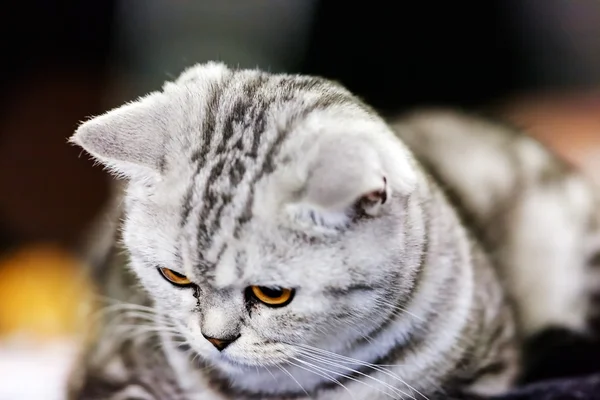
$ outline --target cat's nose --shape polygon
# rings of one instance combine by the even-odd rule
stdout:
[[[239,338],[239,334],[237,337],[221,338],[215,338],[207,336],[203,334],[203,335],[217,350],[221,351],[225,349],[226,347]]]

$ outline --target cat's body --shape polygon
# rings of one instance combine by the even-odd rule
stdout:
[[[600,248],[600,204],[596,190],[581,173],[558,158],[538,142],[513,127],[456,112],[442,111],[415,112],[395,121],[393,127],[404,142],[442,186],[465,223],[485,249],[502,278],[504,285],[513,298],[519,315],[519,326],[526,337],[549,327],[560,326],[577,331],[584,331],[590,311],[589,289],[598,284],[590,263]]]
[[[519,243],[537,244],[534,234],[522,238],[503,217],[490,226],[498,203],[525,213],[518,221],[544,221],[535,212],[527,212],[529,196],[515,197],[516,181],[507,178],[534,171],[526,185],[533,198],[543,180],[536,167],[561,165],[533,141],[537,165],[499,175],[488,169],[462,183],[447,169],[473,166],[471,158],[440,157],[435,146],[420,146],[420,139],[437,135],[455,122],[472,134],[454,136],[459,146],[484,147],[502,167],[515,151],[492,151],[488,145],[498,140],[517,143],[490,125],[471,127],[472,119],[458,115],[434,114],[403,119],[395,125],[399,139],[376,114],[339,86],[316,78],[266,74],[258,71],[232,71],[216,63],[192,68],[161,92],[88,122],[81,127],[73,139],[111,169],[131,180],[125,198],[123,241],[131,257],[131,271],[141,284],[133,284],[121,258],[106,268],[105,295],[127,303],[141,304],[149,308],[127,306],[137,313],[121,313],[119,324],[106,324],[89,347],[72,381],[72,399],[335,399],[434,398],[461,392],[499,393],[511,386],[518,373],[520,333],[528,334],[553,322],[582,329],[584,317],[581,281],[577,278],[560,308],[579,315],[545,312],[538,319],[535,308],[523,306],[523,290],[504,289],[519,282],[519,268],[533,261]],[[572,268],[583,277],[585,264],[583,242],[592,236],[592,194],[573,172],[558,168],[553,178],[568,189],[557,196],[567,209],[574,209],[573,227],[559,226],[555,229],[576,229],[559,255],[578,256]],[[274,308],[252,292],[256,288],[293,289],[291,300]],[[183,287],[173,287],[156,268],[172,268]],[[143,334],[124,335],[123,327],[143,326]],[[472,187],[487,187],[494,195],[483,196]],[[493,131],[479,142],[478,130]],[[515,325],[512,311],[515,302],[519,324]],[[426,127],[431,121],[443,123],[434,128]],[[446,189],[457,195],[449,202]],[[558,276],[564,272],[564,263],[559,263]]]

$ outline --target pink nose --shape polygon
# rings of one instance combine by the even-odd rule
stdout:
[[[203,335],[211,344],[220,351],[224,350],[225,348],[237,339],[237,337],[233,338],[215,338],[204,335]]]

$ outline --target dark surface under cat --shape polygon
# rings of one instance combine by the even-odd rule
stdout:
[[[600,336],[597,329],[589,335],[585,335],[560,328],[552,328],[544,331],[532,338],[527,345],[526,356],[526,368],[519,387],[504,395],[486,398],[480,397],[467,397],[455,396],[454,398],[464,400],[545,400],[600,400]]]
[[[589,322],[591,329],[588,335],[559,328],[547,329],[534,337],[527,343],[526,350],[527,359],[521,387],[504,396],[494,398],[496,399],[511,400],[560,400],[564,399],[595,400],[600,399],[600,316],[596,315]],[[600,305],[600,295],[596,294],[592,300],[593,307],[597,310]],[[598,262],[593,262],[593,266],[598,266]]]
[[[487,398],[477,397],[455,397],[455,399],[468,400],[571,400],[596,400],[600,399],[600,374],[595,374],[587,377],[545,381],[539,383],[528,385],[512,391],[505,395]]]

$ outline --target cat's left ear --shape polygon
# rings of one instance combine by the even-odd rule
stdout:
[[[161,163],[164,153],[164,146],[167,129],[167,104],[164,94],[159,92],[155,92],[136,101],[122,106],[85,122],[76,131],[69,141],[80,146],[114,173],[130,178],[136,176],[146,176],[160,173]]]

